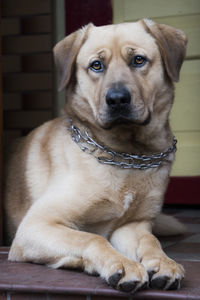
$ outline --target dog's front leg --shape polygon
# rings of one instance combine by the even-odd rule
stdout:
[[[19,227],[11,248],[9,255],[9,259],[13,261],[25,261],[46,264],[56,268],[63,267],[83,268],[87,272],[91,273],[96,272],[111,285],[124,291],[130,291],[138,289],[148,282],[148,275],[145,269],[141,264],[130,260],[115,250],[105,238],[96,234],[79,231],[75,224],[69,222],[68,227],[66,222],[64,225],[60,220],[52,218],[45,221],[44,212],[30,209],[30,210],[23,220]]]
[[[184,275],[184,270],[182,266],[178,264],[167,256],[163,251],[159,242],[155,236],[151,232],[151,224],[147,222],[133,222],[135,223],[130,223],[123,226],[114,231],[110,239],[111,243],[118,251],[122,253],[127,257],[136,261],[141,262],[149,274],[150,285],[152,288],[169,289],[178,289],[180,286],[180,282]]]

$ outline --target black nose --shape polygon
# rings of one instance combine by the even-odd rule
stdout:
[[[129,91],[124,87],[122,88],[110,88],[107,93],[106,96],[106,102],[108,106],[114,109],[118,109],[128,105],[131,101],[131,95]]]

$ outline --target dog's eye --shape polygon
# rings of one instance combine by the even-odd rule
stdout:
[[[132,61],[133,62],[131,62],[133,67],[140,67],[144,66],[147,60],[146,59],[146,58],[140,55],[138,55],[134,57]]]
[[[98,72],[102,72],[104,70],[104,66],[102,62],[97,60],[93,62],[92,62],[90,66],[90,69],[93,71]]]

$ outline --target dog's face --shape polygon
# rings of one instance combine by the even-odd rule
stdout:
[[[73,104],[76,114],[81,114],[89,120],[96,123],[101,127],[107,129],[124,124],[134,124],[144,126],[150,123],[156,105],[161,105],[156,103],[157,99],[171,86],[171,81],[177,81],[180,68],[184,57],[186,40],[182,32],[178,31],[167,26],[158,29],[158,25],[149,21],[141,21],[136,23],[127,23],[98,27],[90,25],[68,37],[55,47],[55,56],[62,73],[62,86],[73,84]],[[75,70],[75,85],[74,83],[73,70]],[[167,43],[168,48],[163,44]],[[163,107],[167,104],[163,102]],[[68,50],[71,45],[71,51]],[[73,54],[70,53],[74,50]]]
[[[145,124],[149,122],[152,108],[155,89],[162,84],[163,78],[163,70],[159,52],[154,40],[137,22],[115,26],[95,27],[91,28],[89,36],[80,50],[77,59],[77,80],[79,83],[79,90],[82,96],[87,99],[91,107],[95,118],[102,127],[108,128],[117,124],[130,123]]]

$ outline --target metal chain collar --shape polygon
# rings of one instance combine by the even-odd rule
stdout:
[[[70,118],[70,126],[69,130],[71,134],[72,140],[79,146],[81,150],[92,155],[96,158],[99,163],[116,166],[123,169],[135,169],[144,170],[150,168],[156,168],[163,164],[169,154],[176,151],[176,147],[177,141],[175,137],[173,139],[173,143],[166,151],[154,154],[148,155],[140,155],[124,153],[119,153],[114,151],[110,149],[105,146],[99,144],[93,140],[90,136],[86,130],[83,135],[78,128],[74,126]],[[101,155],[98,155],[97,151],[101,153]]]

